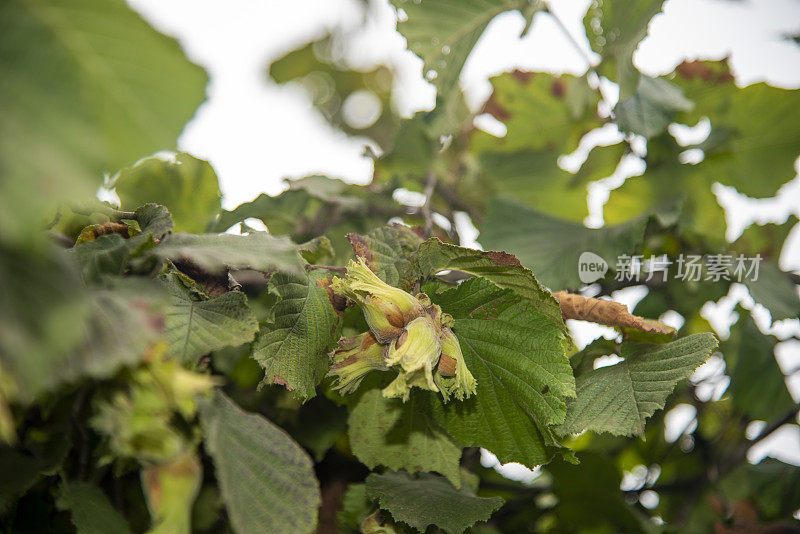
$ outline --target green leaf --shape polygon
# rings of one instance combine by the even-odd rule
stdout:
[[[415,393],[406,404],[397,399],[386,399],[379,388],[366,391],[351,410],[348,423],[350,444],[354,455],[371,469],[383,466],[393,470],[420,471],[435,471],[443,475],[457,488],[461,486],[460,461],[462,447],[433,421],[432,417],[424,411],[425,406]]]
[[[430,524],[442,528],[445,532],[459,534],[478,521],[486,521],[503,503],[503,499],[497,497],[485,498],[477,496],[465,486],[458,490],[443,478],[427,473],[413,475],[403,472],[388,472],[384,474],[371,473],[366,480],[367,495],[372,498],[378,500],[380,507],[389,511],[395,520],[404,522],[424,533]]]
[[[16,391],[11,399],[26,404],[40,394],[85,377],[109,378],[123,367],[139,364],[150,344],[158,340],[161,334],[159,320],[163,298],[156,283],[149,280],[120,281],[101,289],[85,287],[61,250],[39,256],[4,248],[0,254],[0,314],[5,318],[0,323],[0,346],[2,373],[12,377]]]
[[[301,260],[295,244],[285,237],[276,237],[263,232],[244,235],[220,234],[193,235],[180,233],[171,235],[149,253],[162,259],[187,260],[208,271],[219,272],[226,268],[237,269],[252,269],[262,271],[280,269],[297,273],[302,272]]]
[[[734,407],[738,412],[746,414],[751,418],[769,421],[792,409],[795,404],[787,388],[784,375],[778,366],[774,354],[777,341],[774,336],[762,334],[748,312],[739,306],[736,310],[739,316],[738,321],[732,326],[730,337],[721,344],[721,351],[724,355],[727,373],[731,376],[731,384],[729,390],[732,395]]]
[[[37,0],[29,2],[4,2],[0,8],[0,69],[4,73],[0,89],[0,173],[0,233],[4,238],[28,236],[50,212],[56,202],[82,201],[94,194],[105,172],[113,172],[141,157],[175,146],[178,135],[204,98],[204,89],[207,79],[202,69],[186,61],[176,41],[155,31],[121,0],[85,0],[67,5],[57,0]]]
[[[495,199],[491,202],[480,240],[483,245],[493,249],[507,251],[517,256],[519,260],[536,272],[539,280],[554,290],[579,288],[583,283],[579,277],[579,259],[584,252],[591,252],[604,259],[613,273],[618,257],[624,254],[632,255],[643,241],[646,219],[640,219],[623,224],[595,229],[588,228],[583,225],[551,217],[512,201]]]
[[[623,156],[627,153],[628,149],[627,143],[622,142],[610,145],[598,146],[593,147],[588,154],[587,158],[572,178],[571,184],[586,184],[612,175],[618,166]]]
[[[762,261],[759,267],[758,278],[754,280],[750,277],[745,277],[744,282],[754,300],[768,309],[773,322],[785,319],[796,319],[800,314],[800,297],[797,285],[790,280],[788,273],[784,272],[776,265],[770,261]]]
[[[165,335],[170,345],[170,353],[185,363],[192,364],[200,356],[221,348],[243,344],[252,341],[258,329],[258,324],[248,305],[246,296],[241,291],[231,291],[212,299],[190,278],[178,272],[170,272],[160,277],[171,297],[171,301],[165,317]]]
[[[506,126],[506,134],[499,138],[479,130],[473,130],[470,138],[469,153],[480,161],[480,176],[490,190],[497,194],[506,195],[556,216],[581,221],[588,213],[586,200],[587,192],[585,181],[558,167],[558,157],[576,149],[581,138],[588,132],[602,125],[597,114],[598,94],[588,86],[587,78],[568,75],[556,76],[547,73],[515,71],[492,78],[493,92],[483,109]]]
[[[647,138],[653,137],[664,132],[679,111],[690,111],[694,104],[685,97],[681,89],[662,78],[654,78],[641,74],[635,93],[631,96],[619,102],[615,107],[618,127],[623,132],[639,134]]]
[[[311,264],[326,264],[331,262],[334,258],[335,253],[330,239],[324,235],[315,238],[305,243],[298,245],[298,249],[304,260]]]
[[[148,203],[137,208],[134,213],[142,233],[150,233],[155,238],[160,240],[167,232],[171,231],[174,225],[171,214],[168,209],[164,206],[152,203]]]
[[[90,483],[77,481],[69,482],[64,480],[59,489],[57,505],[60,509],[69,511],[73,523],[77,530],[78,534],[104,534],[109,533],[128,534],[132,532],[125,518],[112,505],[105,494],[98,488]]]
[[[370,509],[371,505],[366,494],[366,484],[362,483],[356,483],[348,486],[342,498],[341,508],[337,514],[338,523],[342,526],[358,531],[362,519]]]
[[[317,270],[303,276],[276,273],[270,280],[270,288],[279,294],[280,299],[273,309],[274,321],[262,327],[253,347],[253,358],[261,364],[265,373],[265,383],[271,384],[277,380],[302,398],[309,398],[315,396],[315,387],[323,378],[328,368],[328,354],[338,342],[341,318],[332,306],[325,284],[325,272]]]
[[[613,2],[604,2],[600,0],[594,0],[589,7],[583,21],[587,36],[593,51],[602,56],[602,62],[599,67],[600,73],[608,77],[620,85],[622,98],[626,98],[636,85],[639,75],[632,63],[632,57],[639,44],[647,34],[648,25],[653,17],[661,11],[664,0],[620,0]]]
[[[201,233],[206,231],[221,207],[221,196],[217,176],[209,163],[185,153],[178,153],[171,159],[152,157],[141,160],[131,167],[120,170],[110,183],[120,200],[122,209],[128,210],[147,203],[156,203],[167,207],[172,216],[176,230],[191,233]]]
[[[515,71],[490,78],[494,90],[483,109],[506,126],[507,134],[500,138],[479,130],[472,132],[472,151],[480,153],[492,151],[506,154],[525,150],[540,151],[556,157],[574,150],[585,133],[601,125],[597,114],[598,94],[590,89],[586,78],[569,75],[556,76],[548,73]]]
[[[587,190],[586,185],[576,180],[576,175],[572,175],[558,166],[558,153],[545,151],[521,150],[510,153],[490,151],[481,154],[479,161],[492,192],[501,197],[507,197],[535,208],[552,216],[580,222],[588,215]]]
[[[304,191],[288,190],[276,196],[271,196],[262,193],[251,202],[242,203],[233,210],[222,210],[214,227],[215,231],[222,232],[243,221],[248,218],[256,218],[261,220],[267,227],[270,233],[274,235],[284,235],[293,234],[308,206],[315,203],[308,193]]]
[[[784,244],[790,233],[798,222],[798,217],[791,213],[785,222],[780,224],[775,223],[753,224],[745,229],[730,247],[734,252],[748,256],[759,254],[764,258],[778,262]]]
[[[318,396],[303,404],[297,412],[297,419],[290,424],[284,426],[291,435],[305,448],[311,452],[312,456],[316,462],[321,462],[327,452],[347,430],[347,410],[342,406],[338,406],[324,396]]]
[[[485,447],[495,453],[502,462],[516,461],[532,467],[547,462],[552,455],[546,446],[550,440],[545,425],[562,423],[566,413],[565,398],[575,395],[575,383],[569,361],[565,353],[567,341],[561,329],[535,307],[509,290],[504,290],[481,278],[473,278],[461,283],[459,287],[437,295],[431,295],[432,300],[455,318],[454,331],[459,341],[467,366],[477,381],[477,394],[465,401],[448,403],[440,408],[440,415],[448,432],[465,445]]]
[[[705,116],[711,122],[711,135],[700,147],[705,153],[705,160],[699,166],[710,185],[715,181],[735,187],[742,194],[759,198],[774,196],[778,188],[796,175],[794,164],[800,150],[800,89],[787,90],[760,83],[738,87],[725,61],[713,62],[684,62],[676,68],[677,74],[671,81],[682,88],[688,98],[696,103],[693,110],[678,117],[684,124],[694,124]]]
[[[625,359],[614,365],[600,368],[579,376],[576,380],[577,397],[569,403],[566,419],[559,429],[562,434],[578,433],[587,429],[597,432],[604,432],[626,436],[643,434],[646,419],[664,406],[667,398],[679,381],[689,376],[716,349],[718,342],[712,333],[692,335],[663,345],[626,343],[621,346],[621,356]]]
[[[410,291],[416,281],[420,277],[415,259],[415,254],[422,240],[419,236],[406,226],[396,224],[377,228],[365,236],[349,233],[348,238],[353,247],[356,256],[364,258],[368,266],[383,280],[389,284]]]
[[[767,457],[757,464],[744,463],[737,468],[720,482],[725,489],[725,496],[732,500],[749,499],[758,504],[760,520],[780,520],[790,517],[795,511],[794,505],[800,500],[800,467],[782,462],[776,459]]]
[[[314,105],[330,123],[350,134],[369,137],[385,149],[391,146],[400,117],[393,111],[391,99],[394,76],[390,68],[382,65],[368,71],[344,65],[340,53],[342,44],[338,38],[328,35],[278,59],[269,66],[269,74],[278,85],[293,81],[299,82],[309,94]],[[365,116],[363,123],[353,120],[353,113],[345,108],[347,99],[354,95],[372,95],[380,105],[374,117]]]
[[[77,245],[67,251],[68,255],[72,257],[80,267],[83,280],[87,283],[98,282],[104,275],[122,275],[127,268],[130,255],[137,247],[145,244],[146,235],[133,241],[115,233],[101,236],[95,239]]]
[[[712,243],[722,246],[726,245],[724,235],[726,226],[724,213],[712,190],[713,183],[722,179],[722,175],[710,174],[704,162],[696,165],[679,163],[679,154],[684,150],[666,133],[648,140],[647,167],[643,175],[628,178],[620,187],[611,191],[610,196],[604,207],[604,218],[607,224],[620,224],[644,216],[655,214],[663,226],[677,225],[680,232],[689,231],[710,239]]]
[[[421,274],[429,277],[445,270],[455,270],[482,277],[502,288],[510,289],[532,303],[537,311],[549,317],[564,330],[560,307],[555,298],[538,281],[531,271],[522,266],[517,258],[505,252],[483,251],[442,243],[438,238],[432,238],[421,244],[418,250],[417,259]]]
[[[213,400],[201,408],[201,421],[205,445],[213,461],[217,480],[234,530],[240,534],[270,532],[312,532],[317,521],[317,509],[321,501],[318,482],[315,477],[311,459],[285,432],[260,415],[244,412],[222,393],[218,391]]]
[[[352,249],[345,236],[349,232],[365,233],[385,223],[393,215],[402,216],[404,212],[392,197],[393,187],[374,186],[368,187],[346,184],[342,181],[321,176],[310,176],[298,180],[286,181],[290,189],[275,197],[261,195],[251,202],[243,204],[231,211],[222,211],[215,227],[216,231],[223,231],[250,217],[259,219],[265,224],[272,235],[288,235],[296,242],[303,243],[325,234],[331,240],[335,254],[333,262],[344,262],[351,257]]]
[[[405,11],[408,19],[398,23],[397,29],[407,40],[407,47],[424,61],[423,71],[427,78],[435,84],[440,96],[449,96],[458,89],[459,76],[470,52],[492,19],[503,12],[511,10],[524,10],[530,3],[526,0],[428,0],[424,2],[410,2],[403,0],[391,0],[394,6]]]

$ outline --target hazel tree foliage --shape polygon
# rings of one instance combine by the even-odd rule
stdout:
[[[458,81],[468,56],[494,17],[513,10],[523,16],[529,33],[550,13],[545,2],[522,0],[392,0],[401,33],[437,91],[435,108],[402,118],[393,109],[394,72],[388,64],[360,70],[339,55],[356,36],[338,28],[272,62],[264,71],[276,84],[302,84],[316,109],[332,126],[371,142],[374,174],[369,186],[318,175],[289,179],[283,192],[223,210],[218,176],[208,162],[176,150],[176,138],[202,101],[208,75],[186,59],[177,43],[149,26],[121,0],[11,1],[0,5],[0,466],[0,529],[4,532],[236,532],[490,533],[513,532],[795,532],[800,498],[800,468],[772,458],[748,462],[749,449],[788,424],[797,432],[798,404],[774,355],[780,340],[740,306],[730,331],[716,332],[701,310],[741,282],[774,324],[800,316],[799,276],[779,269],[781,250],[798,220],[750,226],[733,243],[725,239],[725,214],[711,187],[718,182],[752,198],[768,198],[793,177],[800,148],[800,91],[738,82],[726,61],[685,61],[668,74],[654,78],[638,72],[631,58],[663,4],[657,0],[592,2],[585,17],[586,38],[599,59],[578,76],[514,70],[491,78],[492,93],[478,109],[467,107]],[[610,192],[600,228],[585,227],[588,188],[632,158],[645,169]],[[611,123],[621,134],[613,144],[591,147],[575,173],[557,164],[590,133]],[[347,99],[366,90],[381,103],[381,113],[369,124],[348,119]],[[481,463],[481,449],[536,471],[523,483]],[[701,120],[711,124],[707,139],[687,147],[672,135],[670,125],[695,126]],[[570,333],[578,322],[606,325],[614,333],[581,347]],[[635,285],[645,290],[633,310],[613,300],[616,291]],[[695,415],[675,439],[669,413],[689,405]],[[507,130],[501,138],[474,126],[478,114],[489,114]],[[463,216],[478,229],[481,248],[463,246]],[[422,205],[404,204],[400,189],[422,194]],[[619,101],[609,101],[600,85],[618,85]],[[100,202],[94,195],[99,187],[115,194],[116,202]],[[665,315],[682,317],[678,329],[659,322]],[[248,219],[262,220],[267,232],[251,228]],[[582,269],[586,256],[602,268]],[[690,163],[686,151],[703,154]]]

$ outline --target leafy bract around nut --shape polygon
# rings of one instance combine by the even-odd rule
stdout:
[[[388,367],[384,361],[385,356],[389,347],[378,343],[373,333],[369,331],[352,338],[340,338],[338,347],[333,356],[329,376],[336,377],[337,382],[334,388],[343,393],[351,393],[356,390],[367,373],[373,370],[387,371]]]
[[[347,270],[347,277],[343,279],[336,277],[331,284],[331,288],[336,292],[344,295],[360,304],[364,312],[365,319],[376,338],[380,343],[386,343],[399,336],[404,325],[425,312],[419,300],[401,289],[390,286],[381,280],[371,271],[362,258],[357,262],[350,260]]]
[[[453,318],[445,313],[424,294],[412,295],[381,280],[369,268],[362,257],[358,262],[350,260],[345,278],[334,278],[331,284],[333,290],[346,296],[360,304],[370,331],[353,338],[343,338],[333,355],[330,375],[338,380],[334,387],[344,393],[352,393],[360,384],[364,376],[371,370],[398,369],[398,375],[382,392],[385,397],[407,400],[413,387],[441,393],[446,402],[452,395],[461,400],[475,393],[477,383],[464,362],[458,341],[451,329]]]

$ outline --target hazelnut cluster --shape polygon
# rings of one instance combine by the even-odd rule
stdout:
[[[332,364],[329,375],[337,378],[335,388],[344,394],[355,391],[367,373],[374,370],[386,371],[397,370],[399,374],[382,392],[385,397],[408,400],[412,386],[441,393],[446,402],[452,396],[462,400],[476,392],[476,381],[466,366],[458,340],[452,330],[454,320],[437,305],[432,304],[428,296],[422,293],[415,296],[387,284],[377,277],[360,257],[358,262],[350,260],[345,278],[334,278],[330,287],[336,292],[346,296],[360,305],[370,330],[352,338],[342,338],[332,357]]]

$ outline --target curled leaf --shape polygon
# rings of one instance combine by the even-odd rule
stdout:
[[[675,336],[675,329],[652,319],[647,319],[631,314],[625,305],[612,301],[588,297],[563,291],[553,293],[559,302],[564,320],[571,319],[586,321],[619,328],[631,328],[648,333]]]

